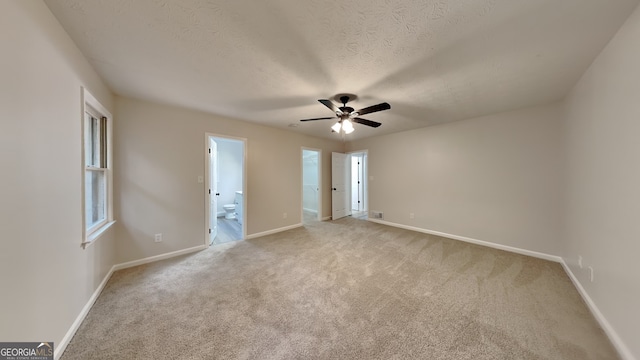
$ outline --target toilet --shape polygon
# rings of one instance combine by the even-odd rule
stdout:
[[[225,219],[236,219],[235,211],[236,205],[234,204],[226,204],[228,205],[223,205],[223,207],[225,211]]]

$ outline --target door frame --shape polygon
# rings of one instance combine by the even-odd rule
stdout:
[[[323,218],[322,215],[322,149],[313,148],[307,147],[302,146],[300,154],[301,158],[301,172],[300,176],[301,182],[301,206],[300,204],[301,212],[301,220],[305,219],[304,218],[304,150],[310,151],[314,151],[318,153],[318,161],[317,165],[318,169],[318,186],[317,201],[318,205],[317,214],[317,220],[321,222]]]
[[[246,239],[247,235],[247,222],[248,224],[247,207],[248,198],[247,189],[247,174],[248,142],[247,138],[236,137],[232,136],[207,132],[205,133],[204,144],[204,163],[205,167],[204,176],[204,184],[203,189],[205,209],[204,239],[204,243],[208,248],[210,245],[209,229],[210,223],[210,203],[209,195],[210,175],[208,152],[210,138],[220,138],[241,141],[243,144],[243,158],[242,175],[243,207],[242,240]]]
[[[218,191],[217,186],[219,181],[218,178],[218,149],[217,138],[209,137],[208,140],[209,150],[207,154],[208,158],[209,170],[205,173],[210,176],[206,184],[209,188],[208,193],[208,198],[209,206],[206,208],[210,210],[210,215],[208,220],[209,228],[209,244],[212,244],[218,232],[218,223],[217,216],[215,217],[211,216],[211,210],[217,213],[218,203]],[[214,165],[214,169],[210,168]]]
[[[368,175],[369,171],[369,156],[368,151],[367,149],[361,150],[346,152],[347,155],[349,155],[349,159],[351,162],[352,156],[350,155],[357,154],[363,154],[363,180],[364,184],[363,185],[364,191],[363,198],[365,206],[365,210],[363,210],[367,212],[367,219],[369,214],[369,185],[368,181],[369,179]],[[351,199],[352,196],[351,191],[351,187],[353,179],[351,179],[351,172],[349,172],[349,198]]]

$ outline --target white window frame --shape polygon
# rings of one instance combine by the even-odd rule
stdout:
[[[81,184],[82,214],[82,232],[83,236],[82,247],[85,248],[90,245],[104,234],[115,222],[113,215],[113,177],[112,173],[113,165],[112,139],[113,135],[112,126],[113,118],[110,112],[88,91],[82,87],[82,105],[81,128],[81,152],[82,180]],[[105,117],[107,134],[106,139],[106,170],[95,168],[89,168],[85,166],[85,118],[87,113],[97,118]],[[105,183],[106,187],[105,192],[105,220],[87,229],[86,218],[86,206],[85,181],[87,170],[105,172]]]

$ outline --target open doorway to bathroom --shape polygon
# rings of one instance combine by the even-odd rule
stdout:
[[[321,150],[306,148],[302,148],[302,215],[303,223],[307,223],[322,220],[321,203],[321,187],[320,183],[321,175]]]
[[[246,217],[244,209],[246,204],[244,193],[246,187],[245,174],[245,158],[246,140],[211,134],[207,134],[207,181],[208,189],[206,193],[208,200],[207,212],[208,224],[208,244],[214,245],[241,240],[246,236]]]
[[[350,191],[351,216],[354,218],[367,219],[368,211],[368,200],[367,196],[368,192],[367,185],[367,152],[365,151],[350,153],[350,179],[351,187]]]

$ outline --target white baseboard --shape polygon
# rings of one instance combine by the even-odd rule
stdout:
[[[166,259],[195,252],[203,250],[209,247],[206,245],[200,245],[194,247],[180,250],[168,253],[158,255],[141,259],[114,265],[114,271],[132,267],[149,263]]]
[[[307,212],[311,212],[312,213],[317,214],[317,210],[313,209],[303,208],[303,211]]]
[[[435,235],[457,240],[506,251],[520,254],[543,259],[560,263],[562,262],[562,258],[559,256],[523,249],[476,239],[426,229],[400,224],[390,222],[378,219],[369,218],[368,221],[413,231]]]
[[[300,227],[304,226],[303,225],[302,223],[292,225],[288,226],[270,230],[258,233],[247,235],[245,239],[251,239],[260,237],[277,233],[289,230]]]
[[[323,217],[322,220],[322,221],[326,221],[331,220],[332,217],[330,216],[325,216],[327,217]]]
[[[624,360],[637,360],[611,325],[604,316],[590,297],[570,268],[562,258],[561,263],[565,271],[571,280],[593,315],[610,340],[620,356]]]
[[[369,221],[395,227],[444,237],[480,245],[516,253],[552,261],[560,263],[576,288],[589,308],[591,312],[602,328],[623,360],[637,360],[589,296],[562,257],[513,247],[475,239],[441,232],[394,223],[378,219],[368,218]]]
[[[592,300],[562,257],[508,246],[456,235],[399,224],[377,219],[369,219],[369,221],[395,227],[444,237],[489,247],[548,260],[560,263],[594,316],[609,338],[623,360],[637,360]],[[54,359],[59,360],[71,340],[115,271],[136,266],[166,259],[206,249],[206,245],[198,246],[129,262],[113,265],[87,302],[61,341],[55,349]],[[249,239],[269,235],[303,226],[302,223],[249,235],[245,239]],[[323,221],[330,220],[331,216],[322,218]]]
[[[203,245],[190,248],[159,255],[124,263],[113,265],[87,302],[59,344],[54,348],[54,359],[57,360],[61,357],[69,343],[84,320],[90,310],[103,290],[111,276],[115,271],[152,262],[166,259],[194,252],[206,249],[209,246]]]
[[[73,323],[59,344],[55,347],[54,352],[54,359],[58,360],[64,352],[73,337],[97,299],[115,270],[115,266],[114,264],[98,286]]]

